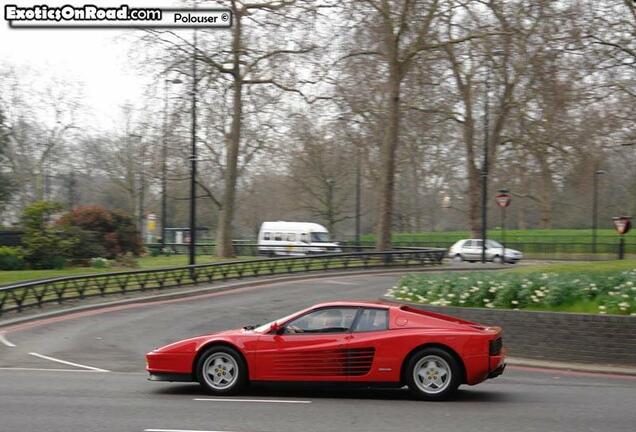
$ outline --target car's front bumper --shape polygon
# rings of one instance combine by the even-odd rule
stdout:
[[[148,381],[158,381],[181,382],[191,382],[195,381],[192,374],[176,373],[152,372],[149,372]]]
[[[488,377],[489,379],[498,377],[500,375],[504,372],[506,365],[506,364],[507,363],[503,362],[495,369],[490,372],[489,371]]]

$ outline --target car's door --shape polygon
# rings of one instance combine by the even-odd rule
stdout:
[[[483,242],[482,240],[471,240],[470,243],[470,247],[468,248],[469,252],[467,253],[468,259],[473,260],[477,260],[481,259],[482,246]]]
[[[264,381],[345,381],[347,376],[345,344],[358,310],[354,307],[327,307],[312,310],[283,324],[281,331],[273,334],[265,334],[259,337],[254,355],[255,363],[255,374],[250,379]]]
[[[380,307],[366,307],[361,309],[347,341],[347,359],[346,366],[350,381],[392,381],[399,375],[400,361],[394,354],[391,340],[391,336],[388,332],[389,313],[388,308]]]

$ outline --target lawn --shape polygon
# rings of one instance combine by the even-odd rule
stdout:
[[[545,310],[549,311],[631,315],[636,315],[636,260],[626,260],[590,263],[563,263],[537,266],[494,272],[449,273],[425,275],[419,274],[411,274],[403,277],[396,286],[388,290],[387,296],[395,299],[430,305],[466,307],[479,307],[524,310]]]
[[[112,266],[107,268],[75,267],[71,267],[62,269],[42,270],[30,270],[0,271],[0,285],[8,284],[23,281],[39,279],[43,279],[66,276],[82,275],[109,272],[132,270],[134,269],[123,267]],[[182,266],[188,264],[188,255],[173,255],[171,256],[158,256],[154,257],[150,256],[139,258],[138,261],[139,269],[156,268],[174,266]],[[215,256],[205,255],[197,256],[197,264],[216,262],[221,260]],[[253,257],[239,257],[243,259],[255,258]]]

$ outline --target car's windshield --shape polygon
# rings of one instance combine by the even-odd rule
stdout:
[[[487,247],[490,248],[502,248],[502,245],[499,243],[493,240],[487,240]]]
[[[312,232],[311,235],[311,242],[329,242],[329,233],[327,232]]]
[[[257,327],[253,328],[253,331],[259,333],[264,333],[268,331],[271,326],[274,322],[283,323],[284,323],[290,319],[297,314],[297,312],[292,314],[291,314],[273,321],[268,322]]]

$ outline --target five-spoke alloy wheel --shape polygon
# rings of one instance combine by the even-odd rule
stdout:
[[[452,395],[457,389],[461,381],[461,368],[457,361],[451,354],[444,350],[439,348],[425,348],[412,355],[407,364],[405,374],[405,378],[408,385],[413,394],[420,399],[433,400],[438,400],[445,399]]]
[[[247,382],[247,370],[243,358],[234,349],[224,346],[213,346],[203,353],[197,363],[197,376],[200,383],[209,393],[220,395],[236,394]]]

